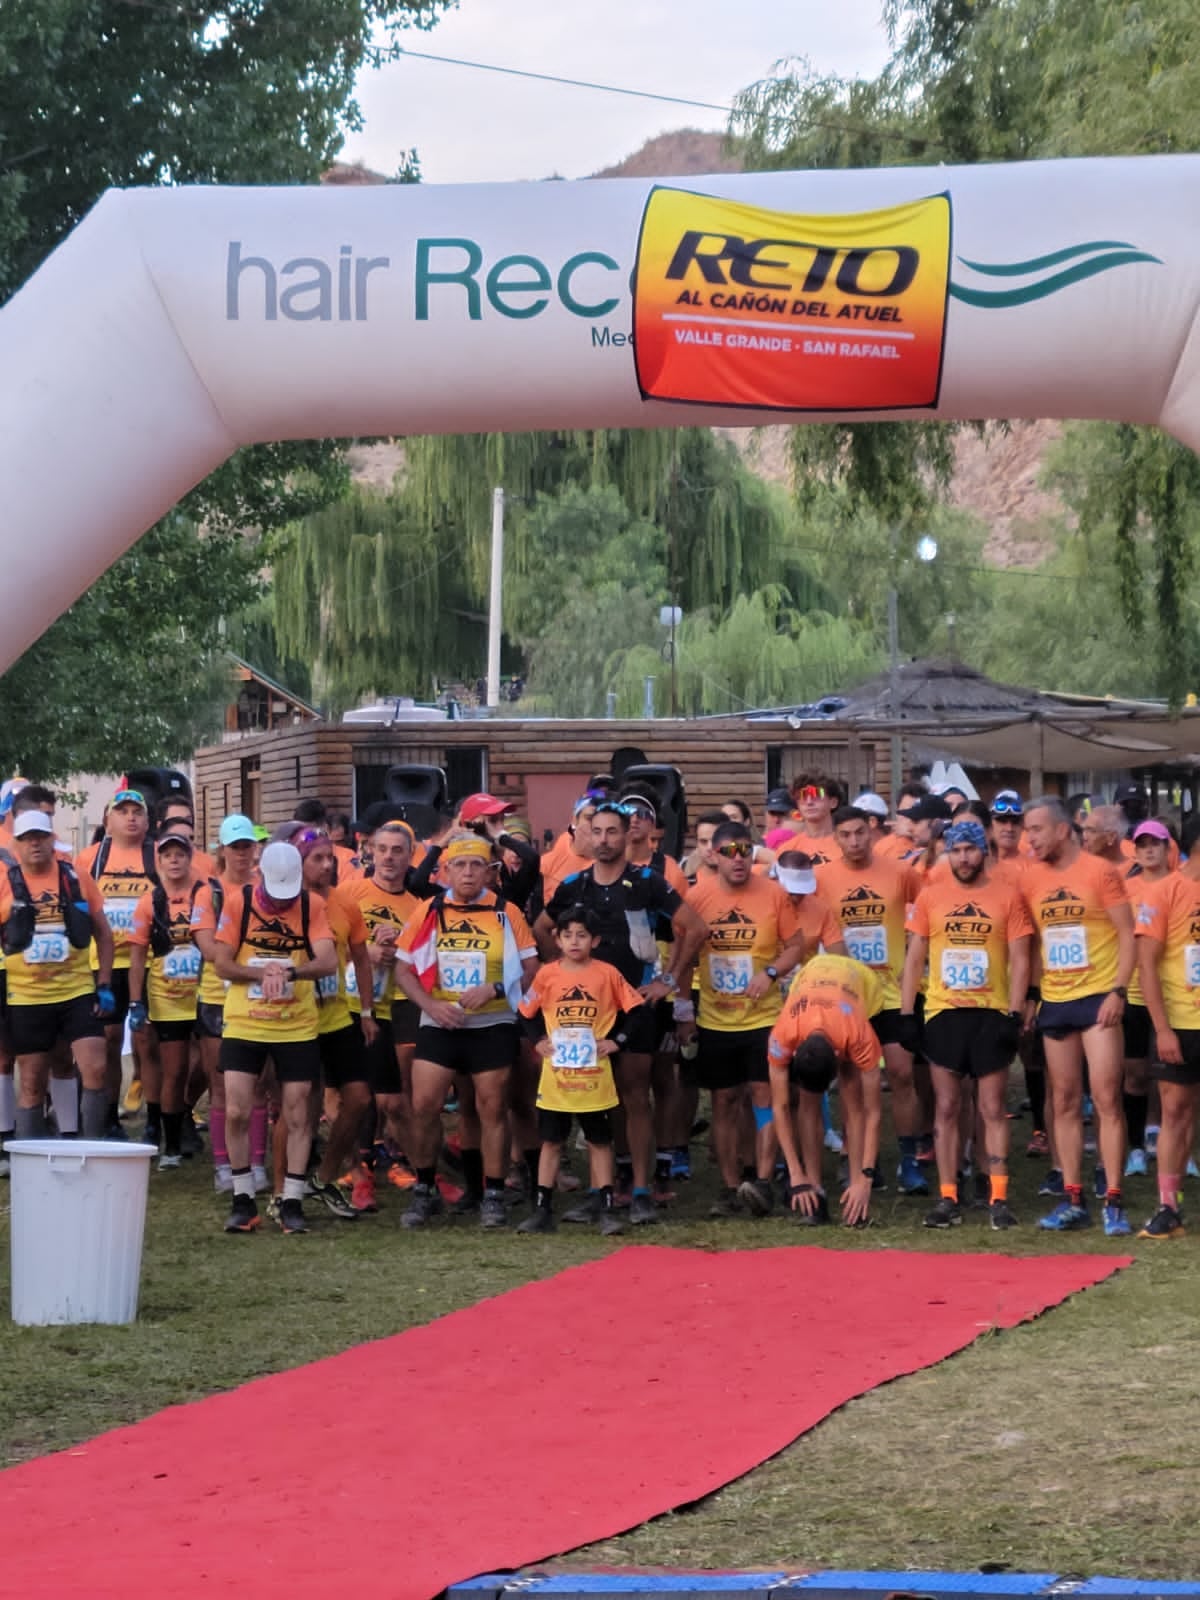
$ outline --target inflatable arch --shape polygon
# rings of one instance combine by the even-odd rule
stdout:
[[[4,580],[0,590],[0,670],[7,666],[151,524],[240,445],[296,437],[839,420],[846,417],[1100,418],[1157,424],[1200,448],[1200,157],[1180,156],[941,168],[755,174],[663,181],[623,179],[493,186],[110,191],[0,313],[0,495]]]

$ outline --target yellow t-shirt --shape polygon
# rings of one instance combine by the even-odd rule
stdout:
[[[348,1001],[347,980],[354,977],[354,969],[350,959],[350,945],[368,942],[368,933],[359,903],[345,892],[344,884],[332,888],[325,898],[325,908],[337,951],[338,967],[336,973],[318,980],[317,989],[320,1000],[319,1015],[319,1033],[323,1035],[337,1031],[350,1025],[353,1016]]]
[[[112,932],[114,949],[113,970],[126,970],[129,965],[128,943],[137,906],[143,894],[153,887],[153,881],[147,873],[143,846],[129,847],[113,841],[104,841],[80,853],[79,866],[91,874],[105,843],[109,846],[103,870],[94,879],[104,903],[104,915]],[[94,945],[91,965],[98,966]]]
[[[210,881],[203,882],[197,893],[192,912],[192,931],[201,930],[216,935],[219,920],[216,910]],[[197,1004],[223,1008],[226,996],[226,984],[218,977],[212,962],[202,962]],[[232,896],[240,900],[241,886],[220,879],[222,903]]]
[[[1139,940],[1152,939],[1163,946],[1158,963],[1158,971],[1168,1020],[1173,1030],[1200,1031],[1200,880],[1176,871],[1155,883],[1143,882],[1135,903],[1135,934]]]
[[[985,876],[966,886],[949,874],[932,876],[909,910],[908,927],[913,934],[928,941],[928,976],[925,1014],[928,1019],[948,1009],[979,1008],[1008,1012],[1010,999],[1009,968],[1009,941],[1033,936],[1034,930],[1025,904],[1015,886]]]
[[[848,955],[876,972],[882,984],[881,1010],[897,1009],[900,1004],[900,983],[905,957],[905,922],[908,905],[915,901],[922,886],[919,875],[906,863],[874,856],[868,867],[850,867],[844,860],[830,861],[816,868],[817,889],[841,924]]]
[[[483,983],[496,984],[504,981],[504,938],[495,895],[487,890],[474,900],[462,905],[446,894],[435,926],[436,974],[431,994],[433,999],[454,1002],[471,989]],[[409,921],[396,945],[397,959],[414,968],[419,948],[434,908],[427,902]],[[522,912],[509,902],[503,909],[522,960],[537,956],[536,944]],[[506,998],[498,996],[468,1015],[466,1027],[490,1024],[513,1015]]]
[[[150,947],[154,891],[149,891],[139,899],[128,941],[130,946],[139,945],[147,949],[146,998],[150,1020],[154,1022],[188,1021],[195,1018],[203,959],[192,938],[192,923],[196,886],[194,881],[179,893],[167,895],[167,917],[172,943],[172,949],[164,956],[156,955]]]
[[[1113,988],[1118,977],[1119,939],[1108,910],[1128,903],[1125,885],[1116,867],[1082,851],[1067,868],[1034,860],[1021,879],[1021,889],[1041,942],[1042,974],[1040,986],[1043,1000],[1054,1003],[1105,993]]]
[[[754,1001],[745,996],[750,981],[772,964],[782,948],[800,929],[800,920],[789,896],[776,881],[753,875],[738,889],[726,887],[718,877],[705,878],[688,893],[687,902],[708,925],[709,935],[698,956],[699,996],[698,1025],[716,1031],[738,1032],[773,1026],[784,1001],[779,985],[773,983],[765,995]]]
[[[319,1025],[316,984],[308,979],[291,983],[280,1000],[266,1000],[259,985],[231,981],[224,1001],[225,1036],[254,1042],[283,1043],[316,1039]],[[228,894],[215,939],[233,950],[239,964],[251,966],[271,961],[288,961],[301,964],[308,960],[302,928],[302,911],[299,899],[282,912],[265,913],[252,903],[245,941],[239,944],[244,901],[241,891]],[[322,899],[317,895],[310,895],[308,944],[334,940]]]
[[[559,961],[540,968],[519,1006],[520,1014],[531,1018],[541,1013],[552,1048],[551,1056],[542,1059],[537,1101],[538,1108],[569,1112],[588,1112],[612,1108],[619,1104],[609,1058],[596,1055],[596,1042],[611,1036],[618,1014],[632,1012],[645,1002],[612,965],[593,959],[567,971]]]
[[[372,878],[356,877],[339,884],[336,891],[345,907],[355,906],[366,930],[366,942],[370,943],[377,926],[389,926],[397,929],[397,938],[411,917],[419,912],[422,902],[406,890],[395,892],[386,890]],[[377,1019],[390,1020],[393,1004],[405,1004],[403,996],[395,994],[393,981],[394,961],[384,958],[373,969],[372,1011]],[[345,989],[349,1010],[355,1015],[361,1014],[361,1000],[358,993],[356,972],[348,963],[345,970]]]
[[[70,946],[61,907],[59,870],[57,862],[43,874],[22,873],[31,904],[35,907],[35,934],[27,950],[6,957],[8,1003],[15,1006],[56,1004],[92,994],[96,985],[89,949]],[[92,917],[96,922],[104,917],[103,902],[93,881],[85,871],[77,871],[78,880]],[[7,868],[0,872],[0,927],[8,922],[13,903]]]

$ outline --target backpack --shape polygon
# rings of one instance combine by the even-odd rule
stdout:
[[[19,863],[8,851],[0,851],[0,857],[7,869],[12,905],[0,944],[6,956],[18,954],[29,948],[36,933],[36,910],[30,900],[28,888]],[[69,943],[74,949],[87,949],[92,939],[92,917],[78,879],[72,867],[58,860],[59,900],[64,926]]]
[[[150,948],[154,956],[165,957],[174,945],[168,913],[168,903],[166,889],[157,882],[152,892],[152,916],[149,939]],[[214,880],[209,879],[209,886],[213,893],[214,909],[219,923],[221,909],[217,904],[218,895]],[[190,907],[194,910],[196,895],[202,883],[197,879],[192,885],[190,897]]]
[[[113,841],[111,836],[106,835],[101,841],[91,868],[91,876],[98,882],[104,871],[111,852]],[[144,874],[152,884],[158,885],[157,865],[153,845],[148,837],[142,840],[142,853]]]

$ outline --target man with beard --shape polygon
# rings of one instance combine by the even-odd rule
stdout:
[[[908,912],[910,939],[902,985],[902,1016],[909,1043],[922,1048],[930,1063],[936,1099],[935,1146],[941,1198],[925,1218],[927,1228],[948,1228],[962,1223],[957,1181],[961,1162],[961,1119],[964,1083],[974,1081],[984,1132],[992,1229],[1009,1229],[1016,1222],[1007,1204],[1009,1136],[1005,1099],[1009,1068],[1016,1053],[1029,979],[1033,925],[1019,892],[991,874],[985,831],[977,819],[954,821],[944,836],[950,875],[937,877],[923,889]],[[929,970],[923,1039],[914,1010],[927,958]]]

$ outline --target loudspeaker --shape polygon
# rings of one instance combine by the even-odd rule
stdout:
[[[164,799],[177,797],[194,806],[192,787],[186,775],[176,769],[160,767],[147,767],[136,769],[129,769],[125,775],[127,786],[140,792],[146,801],[152,820],[157,805]]]
[[[619,747],[614,753],[610,764],[613,781],[619,786],[624,782],[626,773],[630,767],[636,765],[641,766],[647,764],[647,758],[644,752],[636,747]]]
[[[687,814],[686,791],[681,772],[675,766],[647,763],[626,766],[621,777],[622,789],[636,788],[655,801],[663,831],[662,846],[665,853],[677,859],[683,855],[687,830]]]
[[[441,767],[418,765],[397,765],[389,768],[385,778],[385,798],[393,804],[418,805],[441,811],[448,811],[448,789],[446,775]]]

